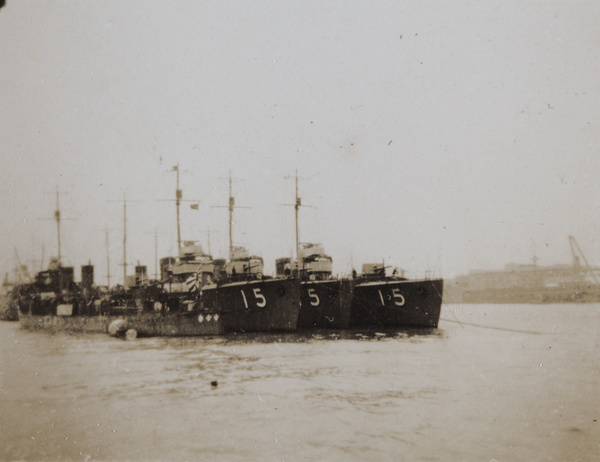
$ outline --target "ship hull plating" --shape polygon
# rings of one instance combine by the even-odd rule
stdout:
[[[352,299],[353,283],[350,279],[335,280],[315,281],[303,281],[301,285],[301,305],[298,320],[298,329],[322,328],[341,329],[349,327],[350,318],[350,311],[349,307]]]
[[[443,280],[393,280],[362,282],[358,281],[354,288],[354,295],[351,307],[350,320],[350,327],[418,327],[429,328],[438,326],[441,308],[443,288]]]
[[[209,288],[203,288],[203,299],[210,300],[219,311],[225,332],[257,332],[280,331],[293,331],[297,329],[300,297],[300,281],[296,279],[265,279],[224,283],[220,283]]]
[[[60,332],[73,333],[107,333],[109,323],[118,317],[100,315],[96,316],[78,316],[36,315],[19,312],[19,319],[22,328],[27,330],[44,331],[52,333]]]
[[[123,321],[121,329],[123,333],[127,330],[134,329],[139,337],[195,336],[218,335],[223,333],[219,314],[194,311],[176,313],[147,313],[131,315],[118,315],[114,316],[100,315],[85,316],[75,315],[71,316],[19,314],[20,323],[22,328],[27,330],[44,331],[52,333],[63,332],[72,334],[85,333],[101,333],[105,334],[109,332],[109,325],[114,321]]]
[[[219,315],[217,313],[194,311],[171,313],[147,313],[125,317],[125,328],[134,329],[139,337],[195,336],[218,335],[223,333],[222,323]]]

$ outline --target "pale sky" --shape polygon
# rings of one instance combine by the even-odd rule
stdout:
[[[127,261],[145,263],[154,274],[156,230],[159,258],[176,253],[175,204],[157,200],[175,198],[175,175],[170,168],[179,163],[184,199],[201,199],[199,211],[181,206],[182,239],[199,241],[208,250],[207,229],[214,258],[227,256],[227,210],[213,207],[227,204],[227,177],[231,169],[236,205],[248,206],[235,210],[234,243],[264,257],[267,272],[273,272],[275,258],[292,255],[295,245],[293,208],[279,205],[294,202],[294,171],[299,170],[302,203],[313,206],[300,211],[300,241],[322,243],[334,260],[334,272],[347,273],[367,262],[384,262],[404,269],[410,277],[423,277],[426,271],[448,278],[476,269],[498,269],[510,262],[548,264],[572,262],[567,235],[574,235],[591,265],[600,264],[600,181],[600,3],[593,1],[229,1],[46,1],[8,0],[0,12],[0,148],[2,163],[0,174],[0,275],[14,269],[16,248],[21,260],[37,270],[56,252],[55,188],[60,190],[61,225],[63,260],[77,268],[89,261],[96,266],[96,282],[105,284],[108,228],[111,282],[122,279],[123,195],[132,200],[127,209]]]

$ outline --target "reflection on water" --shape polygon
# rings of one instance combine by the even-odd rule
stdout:
[[[124,341],[101,335],[80,336],[54,335],[21,331],[15,323],[0,323],[1,390],[2,402],[0,460],[219,460],[485,460],[594,460],[600,448],[598,328],[600,305],[445,305],[439,330],[322,331],[278,334],[242,334],[210,338],[155,338]]]

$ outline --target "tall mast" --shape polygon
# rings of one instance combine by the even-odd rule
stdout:
[[[232,194],[232,182],[231,169],[229,172],[229,254],[231,258],[233,248],[232,233],[233,212],[235,204],[235,200]]]
[[[157,280],[158,280],[158,265],[157,246],[157,231],[155,228],[155,236],[154,234],[155,240],[155,268],[154,279]]]
[[[126,258],[126,201],[126,192],[124,192],[123,208],[124,216],[124,226],[123,247],[123,283],[125,286],[127,270],[126,272],[127,265]]]
[[[300,245],[299,240],[299,211],[300,207],[313,207],[308,205],[302,205],[301,199],[299,196],[298,182],[299,178],[297,168],[294,177],[288,176],[284,177],[287,179],[294,178],[295,180],[295,200],[294,204],[281,204],[287,206],[294,206],[295,210],[295,220],[296,242],[296,262],[295,264],[296,270],[299,270],[300,264],[300,260],[299,249]]]
[[[296,168],[295,177],[295,207],[294,205],[295,211],[295,217],[296,239],[296,270],[299,266],[299,209],[301,205],[301,199],[298,194],[298,173]]]
[[[233,245],[232,230],[233,218],[233,214],[234,208],[249,208],[251,207],[239,206],[235,206],[235,199],[232,194],[232,183],[233,179],[232,178],[231,171],[230,169],[228,178],[219,178],[220,180],[226,179],[228,180],[229,188],[229,201],[228,206],[212,206],[218,208],[223,208],[227,207],[229,211],[229,252],[230,260],[232,257]]]
[[[56,222],[57,230],[57,263],[60,268],[62,265],[61,238],[61,230],[60,225],[62,220],[72,220],[68,218],[62,218],[60,209],[59,196],[59,189],[57,184],[56,186],[56,190],[51,193],[55,193],[56,201],[56,208],[53,218],[39,218],[45,220],[53,220]]]
[[[198,208],[198,203],[202,201],[198,200],[182,200],[183,194],[179,184],[179,172],[180,174],[179,163],[178,165],[173,166],[170,172],[175,171],[176,173],[176,194],[175,198],[176,208],[177,232],[177,251],[179,254],[179,250],[182,246],[181,234],[180,221],[180,206],[182,202],[191,202],[195,203],[191,207],[197,210]],[[158,201],[172,202],[174,199],[159,199]]]
[[[107,260],[107,287],[110,288],[110,267],[109,248],[109,243],[108,228],[107,226],[106,233],[106,240]]]
[[[209,254],[212,255],[211,251],[210,238],[210,227],[207,231],[207,235],[208,251]]]
[[[126,204],[133,202],[141,202],[136,200],[126,200],[126,191],[124,191],[124,198],[120,201],[108,201],[111,202],[123,202],[123,262],[119,265],[123,265],[123,285],[126,281],[127,271],[127,254],[126,249],[127,223],[126,219],[127,213],[127,209]],[[108,227],[107,229],[107,265],[108,263]],[[109,284],[109,270],[107,270],[107,281]]]
[[[180,204],[182,197],[182,192],[179,186],[179,164],[172,168],[176,171],[176,206],[177,228],[177,232],[178,252],[181,247],[181,243],[180,220]]]
[[[62,266],[61,259],[61,247],[60,224],[60,220],[61,216],[59,206],[59,195],[58,184],[56,187],[56,203],[55,218],[57,226],[58,251],[58,266],[60,267]]]

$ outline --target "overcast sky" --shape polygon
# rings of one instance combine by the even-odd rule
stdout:
[[[200,241],[216,257],[227,256],[227,209],[228,185],[224,179],[231,169],[236,205],[251,207],[235,210],[234,243],[264,257],[267,271],[273,271],[275,258],[292,255],[295,245],[293,208],[279,205],[294,203],[294,172],[298,169],[300,195],[307,206],[300,211],[300,241],[320,242],[334,259],[334,271],[345,274],[367,262],[383,261],[406,270],[409,276],[422,277],[426,271],[449,278],[476,269],[497,269],[510,262],[548,264],[572,262],[567,235],[574,235],[591,264],[600,264],[600,181],[600,3],[593,1],[253,1],[44,1],[8,0],[0,12],[0,211],[0,274],[15,267],[15,253],[36,270],[57,252],[56,226],[53,221],[57,185],[60,192],[62,251],[65,263],[78,267],[90,261],[96,266],[96,282],[106,283],[108,234],[111,280],[122,278],[124,193],[131,202],[127,204],[127,261],[145,263],[154,274],[156,233],[159,258],[176,252],[175,202],[158,202],[175,197],[174,165],[179,164],[184,199],[201,199],[199,210],[181,209],[182,239]]]

